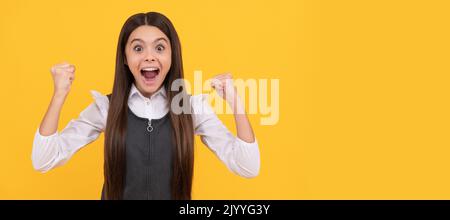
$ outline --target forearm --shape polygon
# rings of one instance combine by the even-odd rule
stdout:
[[[66,98],[67,94],[54,93],[53,96],[46,113],[40,125],[40,126],[39,130],[41,135],[46,136],[53,134],[57,131],[60,114],[62,107]]]
[[[236,97],[228,102],[233,111],[236,126],[237,134],[238,138],[239,138],[244,141],[249,143],[253,143],[255,140],[254,134],[249,120],[247,114],[246,114],[244,105],[239,98],[240,97],[236,95]]]

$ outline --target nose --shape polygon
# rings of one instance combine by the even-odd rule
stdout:
[[[152,52],[147,52],[147,54],[145,56],[145,61],[151,62],[152,61],[156,61],[156,59]]]

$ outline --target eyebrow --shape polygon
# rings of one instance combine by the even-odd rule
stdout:
[[[161,38],[157,38],[157,39],[153,41],[153,43],[161,40],[166,41],[167,44],[168,42],[168,40],[164,37],[159,37]],[[135,41],[139,41],[143,43],[145,43],[145,41],[143,41],[143,40],[139,38],[134,38],[136,39],[131,40],[130,44],[131,44]]]

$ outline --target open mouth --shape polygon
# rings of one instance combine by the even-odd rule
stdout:
[[[142,68],[140,72],[141,72],[141,74],[147,81],[155,79],[158,74],[159,74],[160,70],[159,68],[155,67],[144,67],[146,68]]]

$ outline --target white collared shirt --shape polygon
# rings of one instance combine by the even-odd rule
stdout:
[[[46,172],[54,168],[65,164],[78,150],[97,139],[105,129],[109,105],[108,97],[95,91],[91,91],[94,98],[94,102],[81,112],[78,118],[71,120],[65,128],[60,132],[47,136],[41,135],[38,128],[35,135],[32,152],[32,162],[35,169],[41,172]],[[231,134],[213,111],[207,100],[207,95],[206,94],[195,95],[190,98],[193,115],[194,133],[200,136],[203,143],[214,152],[217,157],[233,172],[238,175],[249,178],[257,176],[260,168],[260,154],[258,144],[256,140],[252,143],[248,143]],[[162,118],[169,110],[169,104],[164,86],[149,98],[142,95],[133,84],[129,94],[128,105],[132,112],[141,118],[156,119]]]
[[[155,93],[149,98],[142,95],[137,89],[133,83],[131,88],[128,100],[128,105],[133,112],[133,113],[142,118],[157,119],[161,118],[166,115],[169,111],[169,104],[168,104],[166,91],[163,86]]]

